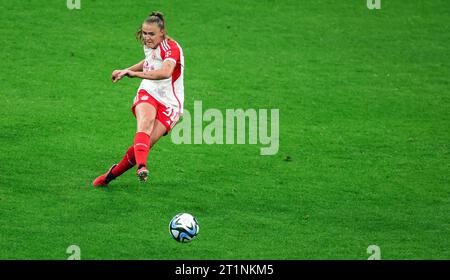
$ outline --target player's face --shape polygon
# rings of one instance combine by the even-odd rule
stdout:
[[[157,24],[150,24],[144,23],[142,26],[142,33],[144,40],[145,45],[150,48],[154,48],[153,49],[157,48],[160,43],[164,40],[164,30],[161,30]]]

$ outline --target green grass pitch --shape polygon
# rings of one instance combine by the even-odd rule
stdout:
[[[0,259],[68,259],[67,247],[74,244],[80,247],[83,259],[368,259],[368,245],[379,245],[382,259],[450,259],[450,102],[449,97],[450,55],[449,1],[381,1],[381,10],[368,10],[365,0],[327,1],[323,0],[205,1],[121,1],[81,0],[81,10],[68,10],[65,0],[37,1],[3,0],[1,5],[0,170]],[[147,184],[139,184],[133,171],[129,171],[107,188],[95,189],[90,185],[92,180],[120,159],[133,140],[136,124],[129,108],[140,80],[127,78],[114,85],[110,81],[111,70],[127,67],[143,58],[142,50],[133,35],[149,12],[159,9],[166,14],[169,34],[183,45],[185,56],[185,107],[192,112],[194,101],[201,100],[204,108],[280,109],[280,149],[275,156],[260,156],[261,145],[174,145],[168,136],[161,140],[150,153],[151,179]],[[200,222],[200,235],[191,244],[180,244],[171,239],[167,229],[170,219],[179,212],[191,212]]]

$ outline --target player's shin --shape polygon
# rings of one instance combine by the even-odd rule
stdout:
[[[121,175],[134,166],[136,163],[134,148],[134,145],[129,147],[129,148],[119,163],[112,171],[113,175],[117,177]]]
[[[139,168],[142,166],[146,166],[147,164],[147,159],[150,148],[150,139],[149,135],[144,132],[137,132],[134,141],[134,151],[137,168]]]

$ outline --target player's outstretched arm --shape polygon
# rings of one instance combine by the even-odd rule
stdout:
[[[167,78],[171,77],[176,65],[176,63],[170,60],[166,60],[163,64],[162,68],[157,70],[154,70],[146,72],[139,72],[130,70],[129,69],[125,75],[126,75],[130,77],[137,77],[142,79],[157,80],[167,79]]]
[[[122,78],[127,74],[127,70],[134,71],[142,71],[143,69],[144,59],[136,64],[127,68],[128,69],[118,70],[114,70],[112,73],[112,82],[114,83],[118,81]]]

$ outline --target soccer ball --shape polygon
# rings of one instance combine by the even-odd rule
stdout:
[[[198,235],[199,231],[199,225],[195,217],[190,214],[186,213],[180,213],[175,216],[171,219],[169,226],[169,230],[171,235],[176,241],[184,243],[190,242],[192,240]]]

